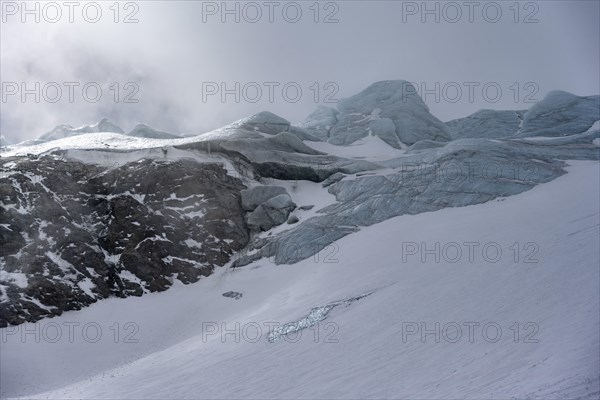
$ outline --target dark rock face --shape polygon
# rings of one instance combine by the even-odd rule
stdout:
[[[241,299],[243,297],[243,293],[239,292],[231,291],[230,291],[223,293],[222,296],[230,298],[237,300]]]
[[[184,283],[190,283],[210,274],[216,266],[225,265],[232,253],[246,246],[249,238],[239,193],[244,188],[239,180],[228,175],[220,164],[204,164],[193,161],[161,162],[148,160],[127,164],[117,169],[111,170],[51,157],[43,157],[37,160],[14,158],[3,159],[0,181],[0,237],[2,241],[0,277],[0,327],[57,315],[67,310],[76,310],[109,296],[139,296],[145,293],[166,290],[176,279]]]

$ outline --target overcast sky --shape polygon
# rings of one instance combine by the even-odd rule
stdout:
[[[526,109],[552,89],[562,89],[582,96],[600,93],[599,1],[558,1],[516,2],[426,2],[431,14],[426,14],[421,2],[383,1],[327,1],[271,2],[229,2],[227,7],[240,13],[224,14],[221,2],[182,1],[140,1],[119,3],[118,16],[112,1],[100,1],[84,9],[85,1],[72,9],[73,24],[69,22],[69,7],[60,1],[49,5],[38,3],[39,23],[35,14],[23,14],[21,2],[3,2],[0,38],[2,95],[0,129],[10,143],[35,138],[59,124],[81,125],[95,122],[105,115],[128,132],[138,121],[173,133],[202,133],[262,110],[270,110],[293,122],[301,121],[318,105],[355,94],[375,81],[395,79],[414,81],[432,112],[444,121],[463,116],[482,108],[505,109]],[[221,83],[231,90],[222,102]],[[102,12],[98,22],[92,24],[98,7]],[[23,82],[32,93],[22,97]],[[69,86],[73,91],[72,103],[69,98]],[[56,86],[63,91],[58,99]],[[138,103],[125,103],[126,97]],[[35,91],[41,97],[36,104]]]

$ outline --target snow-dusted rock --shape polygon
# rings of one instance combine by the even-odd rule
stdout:
[[[3,158],[0,179],[2,209],[0,213],[1,269],[12,274],[0,276],[0,292],[6,295],[5,299],[0,298],[0,327],[57,315],[68,310],[76,310],[107,297],[139,296],[145,293],[166,290],[177,280],[186,283],[194,282],[212,273],[214,268],[227,262],[232,252],[244,248],[249,238],[240,201],[241,181],[227,174],[220,164],[190,161],[164,162],[148,160],[126,164],[116,169],[112,169],[46,156],[35,160],[24,158]]]
[[[221,296],[231,298],[237,300],[241,299],[243,297],[243,293],[234,291],[230,291],[223,293]]]

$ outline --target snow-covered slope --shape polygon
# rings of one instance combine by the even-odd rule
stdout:
[[[35,144],[27,146],[20,145],[8,146],[4,154],[5,157],[18,156],[24,156],[28,154],[40,155],[49,151],[54,150],[87,149],[85,150],[121,150],[123,151],[159,148],[178,145],[187,143],[197,141],[199,137],[190,137],[178,139],[160,139],[130,136],[124,134],[108,132],[101,132],[97,133],[90,133],[73,136]]]
[[[368,136],[345,146],[334,145],[328,142],[316,142],[308,143],[309,146],[319,151],[329,154],[334,154],[346,158],[371,161],[374,162],[388,160],[402,155],[404,151],[390,146],[377,136]]]
[[[137,298],[105,301],[83,310],[26,326],[30,331],[43,330],[51,323],[63,327],[63,335],[57,343],[35,342],[33,333],[21,340],[20,331],[1,330],[6,341],[1,354],[2,395],[47,398],[447,398],[597,398],[599,391],[599,221],[599,164],[593,160],[569,163],[568,174],[518,195],[478,205],[394,218],[346,237],[317,255],[294,265],[274,265],[263,259],[243,269],[226,269],[195,284]],[[309,315],[316,321],[324,315],[326,319],[298,334],[269,343],[267,323],[287,324]],[[80,332],[85,324],[95,323],[104,330],[98,343],[87,343]],[[315,308],[369,293],[367,297],[324,309]],[[221,295],[228,290],[243,293],[239,301]],[[76,323],[73,343],[69,343],[67,323]],[[423,251],[434,248],[438,242],[440,261]],[[478,243],[470,260],[467,243]],[[114,330],[121,332],[115,344]]]

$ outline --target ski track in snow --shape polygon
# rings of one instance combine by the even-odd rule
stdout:
[[[39,398],[410,398],[597,398],[599,392],[599,265],[599,162],[571,161],[567,174],[519,195],[472,206],[393,218],[338,240],[335,247],[294,265],[275,265],[264,259],[237,270],[222,268],[193,285],[176,285],[166,292],[147,294],[140,298],[110,299],[37,323],[2,329],[1,376],[2,397],[25,396]],[[421,261],[420,254],[403,257],[402,244],[410,242],[427,245],[472,242],[499,244],[503,252],[499,262],[486,262],[478,250],[472,263],[464,251],[458,263]],[[300,340],[267,341],[267,322],[289,323],[305,317],[313,308],[373,291],[371,295],[348,306],[335,307],[316,328],[304,329]],[[457,323],[463,327],[462,338],[454,344],[443,338],[437,343],[433,334],[403,336],[409,324],[424,324],[431,330],[436,324]],[[230,330],[256,322],[262,329],[259,341],[237,340],[235,333],[222,337],[221,324]],[[36,342],[34,333],[21,336],[28,328],[55,337],[49,323],[62,326],[62,337],[56,343]],[[81,328],[87,323],[96,323],[103,331],[98,343],[84,341]],[[495,322],[503,331],[497,343],[484,340],[480,326]],[[316,188],[311,184],[301,184],[296,198],[302,206]],[[531,242],[536,244],[535,264],[522,262],[528,253],[522,247]],[[229,290],[244,293],[239,301],[221,295]],[[510,246],[517,242],[522,250],[516,264]],[[477,322],[472,343],[464,323]],[[537,328],[536,343],[525,343],[525,337]],[[76,323],[72,344],[66,323]],[[519,323],[519,340],[515,343],[513,323]],[[246,338],[255,338],[257,330],[247,329]],[[119,338],[115,339],[114,322],[118,322]],[[221,331],[209,334],[208,325]]]

